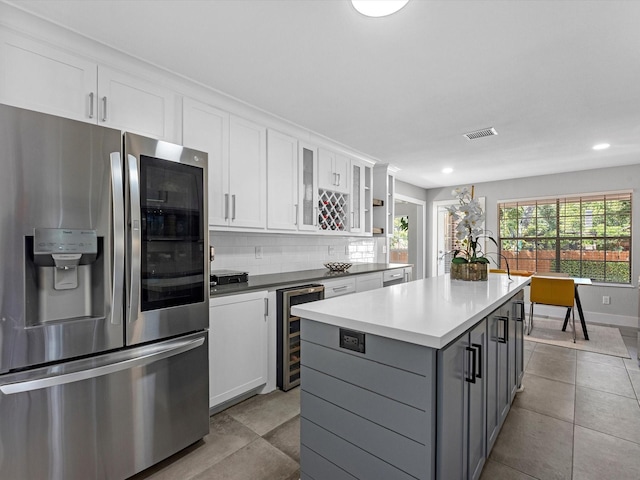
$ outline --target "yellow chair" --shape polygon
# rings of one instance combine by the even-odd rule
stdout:
[[[574,306],[575,300],[575,288],[573,279],[558,277],[532,276],[530,286],[530,300],[531,304],[528,329],[527,334],[529,335],[533,327],[533,313],[535,304],[539,304],[563,307],[568,308],[566,317],[568,320],[568,314],[571,313],[573,318],[573,342],[575,343],[576,339],[575,316]]]

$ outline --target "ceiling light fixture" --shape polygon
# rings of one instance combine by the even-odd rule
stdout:
[[[408,2],[408,0],[351,0],[353,7],[360,13],[366,16],[373,17],[382,17],[390,15],[402,9]]]
[[[610,144],[606,143],[600,143],[602,144],[597,144],[592,147],[592,149],[597,151],[600,150],[604,150],[609,148],[610,146]]]
[[[446,167],[442,169],[442,173],[445,174],[451,174],[453,172],[453,168],[449,167]]]

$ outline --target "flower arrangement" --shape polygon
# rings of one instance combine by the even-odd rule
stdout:
[[[493,238],[485,234],[482,226],[485,219],[484,213],[477,199],[474,198],[474,186],[471,186],[471,190],[467,187],[460,187],[453,190],[451,194],[458,198],[459,204],[446,207],[449,213],[457,220],[456,235],[459,245],[453,252],[454,256],[452,260],[452,264],[466,264],[464,263],[488,264],[489,260],[484,254],[479,239],[483,237],[489,238],[492,242],[497,244]]]

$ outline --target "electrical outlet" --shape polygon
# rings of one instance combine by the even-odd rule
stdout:
[[[330,245],[329,247],[328,245],[328,255],[332,256],[333,255],[335,254],[335,247]]]
[[[262,259],[263,257],[263,251],[261,246],[256,246],[255,249],[255,258],[258,259]]]
[[[610,296],[606,296],[606,295],[602,297],[602,304],[607,305],[611,304],[610,303]]]
[[[384,245],[382,247],[382,253],[385,254],[387,253],[387,247],[388,246]]]

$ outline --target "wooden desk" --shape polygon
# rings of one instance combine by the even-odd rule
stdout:
[[[571,277],[574,281],[575,289],[575,300],[578,311],[583,332],[585,340],[589,340],[583,311],[579,295],[578,288],[581,285],[592,285],[592,282],[590,278],[583,278]],[[562,331],[566,331],[566,329],[570,314],[570,310],[567,311],[563,325]]]

